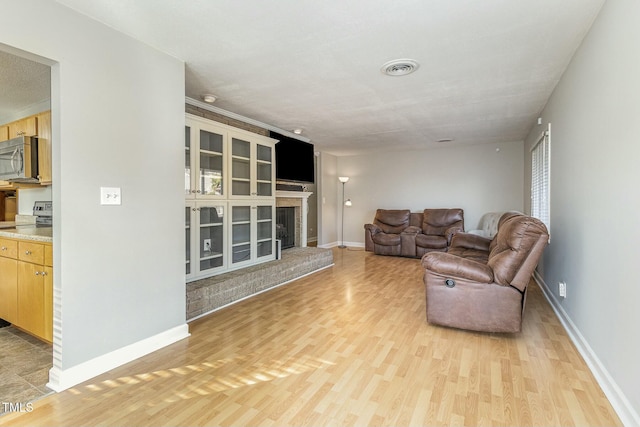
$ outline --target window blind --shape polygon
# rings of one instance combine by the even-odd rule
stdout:
[[[538,141],[532,149],[531,180],[531,216],[538,218],[546,225],[550,232],[550,124],[549,129],[543,133]]]

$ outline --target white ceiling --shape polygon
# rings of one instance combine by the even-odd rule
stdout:
[[[0,50],[0,124],[9,121],[13,121],[18,113],[27,110],[30,106],[43,103],[50,100],[50,67]]]
[[[436,146],[439,139],[452,138],[452,144],[467,144],[520,141],[525,138],[605,0],[321,0],[280,0],[274,3],[261,0],[56,0],[65,5],[174,56],[186,61],[186,95],[199,100],[205,92],[219,96],[214,106],[288,130],[301,127],[318,149],[339,155],[396,149],[411,149]],[[379,71],[383,63],[396,58],[412,58],[420,63],[419,71],[404,77],[387,77]]]

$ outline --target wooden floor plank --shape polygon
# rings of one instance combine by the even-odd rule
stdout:
[[[314,425],[492,425],[548,425],[615,426],[621,423],[536,284],[530,286],[522,333],[512,335],[475,333],[433,326],[426,323],[423,273],[418,260],[378,256],[356,249],[334,249],[335,266],[228,307],[190,323],[191,337],[67,390],[35,402],[33,413],[10,413],[0,418],[1,425],[252,425],[259,426]]]

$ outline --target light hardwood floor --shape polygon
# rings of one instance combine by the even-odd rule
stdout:
[[[522,334],[513,335],[481,334],[432,326],[426,323],[422,270],[418,260],[378,256],[353,249],[334,249],[335,266],[234,305],[190,323],[191,337],[73,388],[35,402],[33,413],[11,413],[0,418],[0,425],[248,425],[273,426],[296,425],[365,426],[374,425],[413,426],[425,425],[560,426],[609,426],[622,425],[536,284],[530,286]]]

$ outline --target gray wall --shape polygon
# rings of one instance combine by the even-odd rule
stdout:
[[[52,65],[53,185],[54,219],[54,289],[61,306],[55,308],[61,314],[62,332],[56,339],[59,368],[66,369],[168,330],[185,324],[185,312],[183,204],[184,63],[48,0],[3,0],[2,7],[3,23],[0,27],[0,39],[5,44],[49,59]],[[99,199],[100,186],[122,187],[122,206],[100,206]]]
[[[337,165],[337,157],[326,153],[321,152],[318,157],[317,180],[316,185],[318,193],[318,207],[317,211],[318,219],[318,246],[329,246],[333,244],[338,240],[337,219],[337,188],[336,183],[338,182]]]
[[[634,425],[640,424],[640,377],[638,336],[640,288],[637,283],[640,228],[637,214],[640,210],[640,169],[638,165],[640,149],[640,3],[636,0],[614,0],[606,2],[600,14],[555,90],[542,114],[543,126],[533,128],[526,142],[526,178],[530,173],[530,156],[529,149],[547,123],[551,123],[551,242],[544,254],[543,264],[539,269],[544,280],[552,292],[560,309],[584,341],[586,350],[590,352],[624,394],[636,411]],[[558,281],[567,281],[567,299],[558,300],[557,285]]]
[[[352,199],[353,207],[345,208],[344,239],[348,244],[364,245],[364,224],[372,222],[377,208],[396,209],[409,209],[416,212],[429,208],[461,207],[465,211],[465,229],[475,229],[482,214],[492,211],[511,210],[523,210],[523,142],[513,142],[472,146],[457,146],[415,151],[382,153],[337,157],[337,172],[329,177],[335,190],[338,226],[340,226],[342,189],[336,176],[345,175],[351,178],[345,186],[345,197]]]

